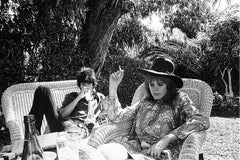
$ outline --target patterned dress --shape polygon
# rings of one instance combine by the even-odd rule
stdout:
[[[205,130],[209,128],[209,119],[200,114],[198,110],[188,96],[188,95],[180,91],[178,95],[172,105],[164,103],[161,100],[157,101],[142,100],[134,105],[122,109],[120,103],[116,100],[112,100],[109,98],[105,101],[109,106],[107,113],[109,119],[114,123],[120,123],[118,122],[133,120],[133,127],[130,132],[130,137],[132,138],[120,137],[114,141],[124,145],[128,149],[129,153],[133,154],[140,153],[140,152],[144,154],[145,159],[152,159],[145,154],[146,150],[152,145],[158,142],[162,138],[166,135],[171,133],[178,137],[178,140],[171,143],[167,146],[162,153],[161,159],[177,159],[183,142],[187,137],[190,134],[197,131]],[[143,156],[139,159],[144,159]]]

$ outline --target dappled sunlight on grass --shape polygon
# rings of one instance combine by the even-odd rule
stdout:
[[[210,117],[210,121],[211,125],[210,129],[208,130],[207,139],[204,145],[203,152],[204,152],[204,156],[206,160],[219,160],[240,160],[238,159],[234,159],[233,156],[239,156],[240,150],[240,129],[239,131],[240,125],[240,118],[232,118],[214,117]]]

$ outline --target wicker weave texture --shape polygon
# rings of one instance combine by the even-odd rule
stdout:
[[[120,136],[127,136],[130,130],[132,122],[123,122],[125,123],[115,124],[107,124],[102,126],[93,132],[89,138],[88,143],[88,145],[92,146],[96,148],[102,144],[110,143],[112,141],[116,138]]]
[[[32,105],[34,92],[36,88],[40,85],[46,86],[49,87],[51,92],[53,96],[54,102],[58,107],[60,107],[64,98],[66,94],[75,91],[79,91],[76,80],[69,80],[65,81],[46,82],[26,83],[18,84],[11,86],[4,91],[1,102],[2,102],[2,106],[6,124],[10,132],[11,142],[12,143],[17,140],[25,138],[24,137],[24,131],[23,116],[28,114],[30,110]],[[44,116],[43,124],[41,129],[41,133],[46,133],[47,123],[45,118]]]
[[[211,87],[205,82],[195,79],[191,79],[183,78],[183,88],[181,88],[181,91],[186,93],[188,94],[190,98],[194,103],[201,113],[202,113],[206,116],[209,117],[211,112],[212,107],[213,95]],[[140,85],[135,92],[133,98],[131,105],[132,103],[132,105],[139,101],[143,97],[145,90],[145,85],[144,83]]]

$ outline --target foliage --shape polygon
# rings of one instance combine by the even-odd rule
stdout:
[[[223,96],[219,94],[214,94],[214,98],[212,111],[212,115],[217,116],[236,117],[240,117],[239,113],[240,109],[239,104],[240,104],[240,100],[239,97],[227,97],[223,95]]]
[[[86,0],[76,1],[78,0],[70,1],[28,1],[14,1],[19,6],[13,19],[5,19],[5,16],[8,9],[7,3],[2,3],[7,1],[2,1],[1,9],[1,18],[5,20],[1,22],[1,30],[3,35],[0,39],[3,41],[9,41],[9,44],[16,46],[14,47],[5,45],[6,42],[2,43],[1,52],[4,52],[3,57],[1,62],[3,67],[2,71],[5,78],[3,83],[8,83],[3,86],[2,90],[11,85],[17,83],[31,81],[44,81],[70,79],[74,77],[76,70],[86,63],[83,62],[87,53],[81,52],[79,42],[80,39],[84,39],[85,34],[82,33],[84,23],[88,22],[87,17],[90,13],[87,7],[87,4],[93,4]],[[130,47],[137,46],[137,48],[144,48],[147,44],[145,32],[147,32],[146,28],[142,25],[140,23],[139,19],[155,11],[160,7],[167,12],[177,1],[164,1],[158,2],[153,0],[146,3],[145,1],[139,1],[135,3],[135,7],[133,11],[119,22],[117,30],[114,35],[112,40],[110,49],[111,53],[117,52],[117,54],[126,52],[125,48]],[[10,57],[14,57],[14,65],[9,63]],[[11,79],[6,77],[6,71],[11,77]],[[14,78],[12,73],[18,73]],[[101,59],[104,63],[105,55]],[[102,2],[97,2],[103,7]],[[118,0],[111,3],[118,3]],[[17,39],[10,37],[17,36]],[[11,56],[8,56],[11,49]],[[3,14],[2,11],[7,11]]]
[[[217,92],[216,92],[212,95],[214,96],[213,103],[214,106],[218,106],[222,104],[223,100],[223,96]]]
[[[212,5],[215,6],[218,4],[216,3],[221,3],[221,0],[213,0]],[[230,4],[231,2],[231,0],[223,0],[227,2],[227,4]]]
[[[239,71],[238,72],[239,64],[239,52],[240,50],[239,45],[240,41],[239,30],[240,22],[239,20],[235,18],[231,18],[217,23],[210,34],[210,47],[211,47],[207,52],[206,50],[206,55],[204,56],[203,63],[206,65],[202,68],[210,75],[216,79],[214,80],[222,78],[221,77],[220,71],[221,72],[225,69],[232,69],[232,80],[235,87],[234,89],[234,93],[238,93],[239,79],[239,75],[238,77]],[[223,93],[223,90],[219,92]]]
[[[135,3],[135,8],[134,12],[140,16],[144,18],[148,17],[150,15],[154,12],[162,11],[166,13],[170,13],[172,11],[173,7],[176,7],[176,5],[181,5],[181,6],[194,3],[201,3],[202,6],[200,7],[205,7],[206,3],[203,1],[204,2],[199,2],[196,0],[187,0],[189,1],[183,0],[160,0],[162,1],[156,0],[147,0],[149,1],[136,0]]]
[[[14,84],[25,82],[71,79],[81,64],[79,61],[81,55],[75,55],[74,53],[77,45],[76,41],[81,33],[81,27],[85,17],[85,9],[84,0],[68,1],[14,1],[16,4],[9,4],[9,2],[4,0],[0,4],[0,54],[0,96],[6,88]],[[4,119],[1,113],[1,134],[0,138],[1,144],[8,144],[9,135],[8,130],[6,130]],[[8,11],[12,9],[16,15],[10,15]],[[14,5],[18,6],[18,8],[13,8]]]
[[[173,28],[178,28],[181,30],[186,34],[188,38],[196,38],[196,36],[199,31],[204,31],[205,29],[204,25],[205,26],[208,22],[208,21],[212,16],[211,12],[210,11],[210,7],[206,1],[192,0],[161,0],[163,1],[155,0],[145,1],[137,0],[139,1],[135,1],[135,8],[134,13],[138,15],[140,17],[145,18],[152,14],[154,12],[158,13],[160,15],[159,16],[163,17],[162,22],[164,23],[164,27],[166,28],[170,28],[171,32]]]
[[[199,31],[204,31],[204,27],[203,27],[211,16],[210,15],[209,6],[205,2],[193,0],[186,1],[179,0],[181,1],[162,1],[153,0],[149,1],[134,1],[135,5],[134,9],[128,14],[120,19],[118,26],[112,38],[111,45],[111,49],[118,53],[117,50],[121,50],[126,55],[124,48],[128,47],[132,48],[136,46],[140,52],[151,43],[153,43],[148,40],[155,38],[155,42],[162,40],[163,37],[157,37],[150,31],[145,28],[141,23],[142,19],[152,15],[154,12],[158,13],[162,17],[161,21],[164,25],[166,33],[160,33],[166,37],[169,37],[170,32],[175,28],[179,28],[190,38],[194,38]]]
[[[57,3],[53,2],[49,4],[41,4],[41,5],[36,2],[33,4],[28,4],[32,10],[29,14],[29,18],[26,18],[26,13],[23,13],[27,7],[20,3],[19,12],[21,13],[16,17],[21,21],[27,21],[27,25],[23,23],[23,27],[28,26],[25,31],[27,36],[26,43],[30,43],[28,48],[26,49],[29,55],[28,72],[32,74],[32,75],[27,76],[33,79],[37,78],[38,81],[50,80],[67,79],[71,77],[74,72],[82,63],[79,63],[80,55],[74,55],[77,46],[76,41],[79,37],[81,33],[81,26],[83,22],[84,16],[84,1],[61,1]],[[36,9],[36,15],[31,14]],[[70,71],[69,68],[73,68]],[[34,16],[33,18],[30,16]]]
[[[178,28],[184,32],[188,38],[193,39],[191,38],[196,38],[198,32],[200,31],[204,31],[204,26],[208,21],[211,17],[211,13],[209,7],[206,3],[205,1],[200,1],[191,0],[187,1],[179,1],[179,3],[175,4],[174,7],[175,9],[171,12],[166,14],[165,17],[165,21],[164,26],[166,27],[170,27],[171,31],[174,28]]]
[[[118,54],[122,53],[125,55],[127,55],[125,48],[127,47],[131,48],[135,46],[141,47],[140,48],[145,46],[147,42],[146,32],[150,32],[149,31],[146,27],[141,24],[140,20],[137,19],[137,17],[125,16],[124,16],[119,20],[118,25],[114,33],[111,41],[110,48],[112,50],[114,50],[114,52],[110,52],[110,54],[114,54],[118,55]]]
[[[216,25],[213,30],[213,32],[211,35],[210,45],[214,48],[211,49],[216,50],[216,52],[222,51],[220,52],[224,53],[220,56],[223,58],[228,58],[225,56],[228,56],[229,57],[225,63],[224,65],[228,64],[234,57],[238,57],[239,49],[238,45],[240,40],[239,33],[240,20],[238,20],[235,18],[233,18],[217,24]]]
[[[170,9],[170,8],[174,3],[178,3],[177,2],[176,0],[160,0],[162,1],[156,0],[150,0],[146,1],[138,0],[136,1],[135,2],[135,11],[134,9],[135,14],[139,15],[141,17],[145,18],[149,16],[153,12],[155,12],[159,10],[166,10],[166,11]]]
[[[21,36],[22,34],[18,32],[17,28],[15,28],[15,24],[10,20],[6,19],[6,18],[1,16],[0,19],[0,45],[1,43],[0,52],[0,82],[1,84],[0,89],[0,93],[1,93],[9,86],[13,84],[19,83],[24,81],[26,72],[24,64],[24,56],[22,53],[23,48]]]
[[[139,58],[144,59],[151,60],[161,54],[164,54],[169,56],[173,59],[175,64],[176,64],[176,68],[175,73],[180,76],[183,77],[195,78],[199,78],[198,75],[200,74],[201,68],[201,61],[199,61],[201,54],[200,56],[198,48],[187,43],[185,43],[175,40],[169,40],[155,45],[150,45],[143,50],[139,55]]]
[[[86,7],[84,6],[85,0],[79,1],[13,1],[19,4],[14,16],[8,15],[8,5],[2,5],[3,9],[0,16],[0,41],[1,45],[0,50],[1,78],[0,76],[1,84],[1,93],[9,86],[17,83],[33,81],[45,81],[56,80],[71,79],[81,65],[81,54],[79,55],[74,54],[77,47],[77,40],[81,34],[81,27],[84,20]]]

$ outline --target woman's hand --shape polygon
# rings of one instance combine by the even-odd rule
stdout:
[[[116,95],[118,86],[122,80],[124,75],[124,69],[123,71],[119,65],[119,70],[111,74],[109,78],[109,96],[111,97],[115,97]]]
[[[177,138],[174,134],[169,134],[165,136],[157,143],[156,143],[150,147],[148,151],[147,150],[147,154],[155,158],[160,158],[164,148],[166,147],[172,142],[178,139]]]
[[[169,141],[166,139],[162,139],[157,143],[156,143],[149,148],[147,152],[147,154],[151,156],[152,157],[156,158],[160,158],[161,156],[161,154],[163,150],[167,145],[168,147]]]

